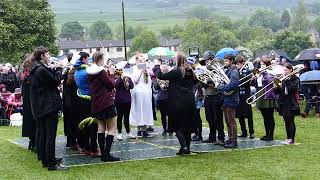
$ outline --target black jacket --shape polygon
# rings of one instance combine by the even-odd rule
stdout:
[[[279,110],[279,114],[283,116],[287,116],[298,115],[300,112],[300,107],[298,102],[299,94],[299,85],[300,81],[298,77],[294,75],[292,76],[291,76],[287,79],[283,81],[282,82],[281,87],[277,88],[275,91],[275,92],[278,96]]]
[[[162,73],[159,69],[157,72],[157,77],[161,80],[169,80],[168,95],[168,104],[169,108],[168,117],[173,123],[173,130],[175,131],[179,130],[192,131],[196,126],[196,122],[194,118],[196,106],[195,108],[195,97],[194,86],[196,82],[195,77],[191,69],[186,69],[185,76],[186,77],[182,77],[181,69],[176,68],[167,73]]]
[[[43,117],[49,113],[56,112],[62,109],[62,102],[59,91],[57,87],[60,85],[62,78],[62,69],[58,68],[54,70],[47,67],[42,63],[36,62],[33,66],[30,73],[30,89],[31,105],[32,113],[35,119],[38,119]]]

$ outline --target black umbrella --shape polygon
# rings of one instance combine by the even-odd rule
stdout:
[[[320,60],[320,48],[309,48],[311,49],[307,49],[302,51],[297,55],[293,61],[307,61]]]

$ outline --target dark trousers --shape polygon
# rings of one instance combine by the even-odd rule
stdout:
[[[191,132],[190,132],[183,130],[179,129],[181,130],[177,130],[176,133],[176,135],[180,144],[182,150],[183,149],[188,148],[190,149],[191,136]]]
[[[39,119],[40,127],[40,148],[40,152],[42,163],[51,166],[55,165],[56,161],[55,156],[55,148],[56,136],[58,121],[58,112],[52,112],[54,113],[50,113]]]
[[[225,119],[226,125],[227,125],[229,140],[231,140],[231,142],[236,142],[237,140],[237,126],[235,118],[235,108],[231,107],[225,107],[223,108]]]
[[[163,128],[164,131],[167,132],[171,133],[173,132],[172,127],[173,125],[171,121],[169,121],[168,114],[168,100],[159,100],[158,103],[160,111],[162,124]]]
[[[6,111],[4,107],[1,107],[0,110],[0,114],[1,112],[0,117],[2,119],[7,119]]]
[[[204,101],[205,109],[206,119],[208,122],[210,130],[209,138],[213,140],[217,139],[216,138],[216,131],[218,131],[218,139],[222,141],[224,141],[225,136],[224,132],[223,115],[222,109],[221,96],[219,95],[216,95],[212,96],[206,96]]]
[[[249,133],[252,134],[254,133],[254,128],[253,121],[252,110],[251,113],[250,112],[248,118],[247,116],[248,122]],[[244,117],[239,117],[239,121],[241,129],[242,132],[247,134],[246,124],[245,119]]]
[[[38,160],[41,160],[42,154],[41,156],[40,145],[40,120],[38,120],[40,119],[36,120],[36,125],[35,140],[35,150],[37,154],[38,158]]]
[[[304,111],[304,112],[308,114],[312,106],[315,106],[315,112],[318,113],[320,112],[320,103],[318,102],[319,100],[319,98],[313,98],[315,99],[309,98],[307,99],[306,100],[306,105]]]
[[[285,123],[286,131],[287,135],[287,139],[291,139],[294,140],[296,132],[296,128],[294,120],[294,116],[290,115],[292,116],[283,116]]]
[[[156,112],[156,108],[155,101],[153,94],[152,95],[152,104],[153,118],[155,120],[157,120]]]
[[[88,126],[87,126],[82,130],[80,131],[79,136],[79,147],[83,149],[83,148],[87,151],[96,152],[97,150],[97,137],[98,125],[94,123],[92,125]],[[90,101],[85,99],[79,98],[79,105],[78,103],[79,111],[79,116],[80,122],[85,119],[92,116],[91,113],[91,103]]]
[[[264,123],[266,135],[267,136],[273,137],[275,125],[274,114],[274,108],[261,108],[260,110],[264,120]]]
[[[116,106],[118,116],[117,117],[117,127],[119,135],[121,132],[122,134],[122,120],[124,117],[124,124],[126,131],[126,133],[130,133],[129,118],[131,106],[131,102],[126,102],[128,103],[117,103],[115,104]]]
[[[70,145],[76,145],[77,143],[77,139],[78,131],[79,131],[78,129],[76,120],[74,118],[72,108],[66,107],[63,108],[64,122],[64,132],[66,137],[67,135],[67,144]]]
[[[201,108],[197,109],[196,110],[195,116],[197,127],[195,133],[195,135],[197,135],[201,136],[202,134],[202,121],[200,113]]]

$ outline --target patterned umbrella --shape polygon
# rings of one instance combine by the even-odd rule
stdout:
[[[320,48],[309,48],[311,49],[307,49],[302,51],[297,55],[293,61],[307,61],[320,60]]]
[[[166,56],[171,57],[175,56],[175,53],[167,48],[161,47],[155,47],[157,48],[152,48],[148,53],[148,55],[153,56]]]

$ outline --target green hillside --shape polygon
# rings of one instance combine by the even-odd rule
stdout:
[[[162,0],[151,1],[145,0],[125,0],[125,7],[127,23],[133,25],[142,25],[156,31],[160,30],[163,26],[167,26],[171,25],[184,23],[188,17],[188,13],[193,6],[197,5],[201,5],[208,8],[214,16],[214,14],[227,16],[234,19],[250,16],[257,8],[269,8],[275,10],[275,12],[281,13],[283,9],[287,9],[291,8],[296,4],[297,0],[283,0],[279,1],[273,0],[200,0],[196,1],[186,0],[172,0],[168,1]],[[48,0],[56,13],[56,23],[59,30],[63,23],[70,21],[78,21],[83,25],[87,27],[94,22],[98,20],[105,20],[113,27],[121,23],[121,1],[115,0],[89,0],[91,1],[83,0]],[[306,3],[314,2],[316,0],[305,0]]]

